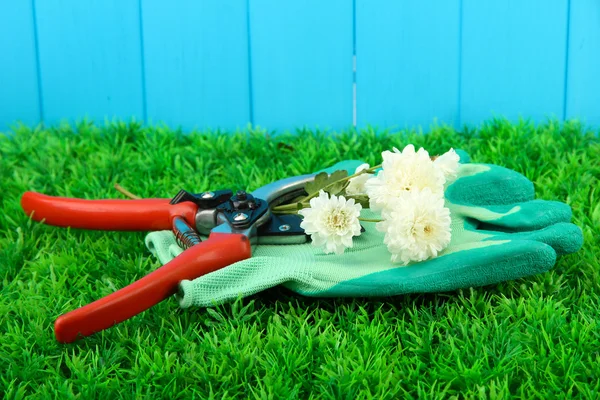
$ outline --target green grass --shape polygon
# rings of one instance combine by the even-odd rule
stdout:
[[[205,133],[184,134],[160,128],[142,128],[135,124],[116,123],[102,128],[89,124],[45,130],[20,127],[11,140],[0,136],[0,280],[0,391],[7,398],[116,398],[116,392],[131,398],[255,398],[274,399],[297,398],[349,399],[376,398],[506,398],[512,396],[546,399],[577,396],[594,399],[600,397],[600,273],[598,264],[600,225],[600,138],[576,123],[516,124],[494,120],[477,129],[434,128],[427,135],[365,131],[332,135],[304,130],[293,135],[270,135],[258,130],[225,135]],[[451,146],[467,150],[475,162],[495,163],[523,173],[535,183],[538,198],[568,202],[573,208],[574,220],[584,231],[585,245],[578,253],[561,258],[549,273],[497,285],[434,295],[401,296],[383,299],[323,300],[304,298],[278,288],[213,309],[178,309],[177,302],[171,299],[107,331],[69,345],[57,344],[52,333],[55,317],[108,294],[132,282],[159,266],[143,245],[144,233],[82,231],[51,227],[29,221],[20,209],[19,198],[24,191],[33,190],[53,195],[93,198],[123,198],[112,186],[117,182],[143,197],[172,197],[181,189],[200,191],[211,188],[252,189],[274,179],[321,169],[341,159],[360,158],[374,164],[382,151],[411,141],[437,154]]]

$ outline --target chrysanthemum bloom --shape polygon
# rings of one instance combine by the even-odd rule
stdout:
[[[459,163],[459,157],[452,147],[449,151],[440,156],[434,160],[434,165],[442,171],[446,180],[446,183],[453,181],[457,175]]]
[[[359,220],[360,212],[363,206],[355,203],[354,199],[347,200],[344,196],[337,196],[333,195],[329,198],[329,194],[321,190],[319,196],[310,200],[310,208],[305,208],[297,212],[304,217],[299,227],[305,230],[305,233],[311,236],[313,245],[324,248],[324,252],[327,254],[331,253],[342,254],[346,248],[353,246],[353,237],[361,235],[361,228]]]
[[[422,148],[416,152],[413,145],[409,144],[401,151],[396,148],[392,151],[383,151],[382,156],[383,160],[382,169],[377,175],[368,180],[365,184],[366,191],[370,202],[370,208],[375,211],[382,211],[390,208],[403,194],[414,191],[418,191],[428,188],[431,192],[442,196],[445,182],[444,172],[434,164],[426,150]]]
[[[364,173],[362,174],[350,179],[347,187],[346,188],[346,194],[350,196],[362,195],[366,194],[365,183],[374,175],[372,174]],[[369,169],[370,165],[366,163],[356,167],[355,174],[365,170]]]
[[[449,245],[451,237],[451,221],[449,209],[444,206],[444,198],[438,193],[434,193],[428,188],[421,190],[413,190],[398,198],[395,202],[392,209],[385,210],[382,214],[384,221],[377,223],[376,229],[385,233],[384,242],[392,255],[390,259],[394,262],[400,261],[405,265],[413,261],[419,262],[435,257]]]

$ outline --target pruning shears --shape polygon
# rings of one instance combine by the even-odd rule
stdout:
[[[301,218],[296,214],[280,215],[271,212],[271,208],[305,193],[305,184],[314,179],[314,173],[283,179],[266,185],[252,192],[225,190],[209,191],[195,194],[182,190],[173,199],[157,198],[133,200],[110,199],[94,200],[51,196],[29,191],[24,193],[21,200],[22,208],[33,220],[55,226],[94,230],[133,231],[173,230],[178,242],[185,250],[173,260],[135,282],[105,297],[60,316],[55,322],[55,336],[59,342],[68,343],[108,328],[142,312],[177,293],[181,280],[191,280],[252,256],[252,246],[258,243],[304,243],[309,239],[300,226]],[[209,236],[203,242],[200,235]]]

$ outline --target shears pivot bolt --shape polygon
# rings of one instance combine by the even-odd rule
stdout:
[[[249,218],[247,214],[243,213],[238,213],[233,216],[234,221],[244,221],[248,219]]]
[[[291,226],[287,224],[282,224],[284,225],[280,225],[278,229],[282,232],[286,232],[286,231],[290,230]]]

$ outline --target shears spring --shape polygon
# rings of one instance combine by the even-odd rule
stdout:
[[[175,235],[176,241],[179,246],[185,250],[197,244],[201,243],[201,239],[197,232],[181,217],[174,217],[173,220],[173,231]]]

